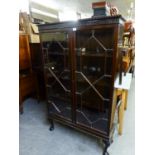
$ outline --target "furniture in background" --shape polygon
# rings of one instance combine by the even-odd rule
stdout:
[[[114,118],[116,104],[114,94],[115,91],[114,82],[120,71],[120,52],[117,47],[123,44],[123,24],[125,20],[120,14],[119,16],[107,17],[97,17],[80,20],[76,22],[64,22],[39,25],[40,37],[42,47],[42,51],[44,63],[44,70],[46,90],[46,97],[48,105],[48,118],[51,123],[50,131],[54,129],[54,125],[53,120],[58,121],[71,127],[91,134],[103,139],[105,145],[103,155],[108,155],[107,149],[113,140],[113,135],[115,127]]]
[[[124,29],[123,40],[123,46],[129,46],[130,47],[135,46],[135,30],[133,26],[133,22],[131,21],[126,21],[124,25]]]
[[[20,113],[23,113],[23,102],[24,100],[27,96],[32,94],[35,93],[38,98],[38,86],[36,76],[34,72],[32,71],[31,60],[29,44],[28,35],[26,34],[19,34],[19,107]]]
[[[31,73],[32,69],[31,66],[30,51],[29,46],[28,35],[24,34],[20,33],[22,34],[19,34],[19,69],[20,71],[25,70],[29,70]]]
[[[132,79],[132,75],[133,74],[129,73],[124,74],[124,72],[122,78],[122,82],[123,83],[119,84],[119,77],[116,78],[114,88],[115,86],[116,91],[115,89],[116,93],[115,94],[117,98],[119,96],[119,101],[118,100],[117,103],[119,105],[115,105],[118,107],[118,120],[119,126],[118,131],[119,135],[122,135],[123,129],[123,124],[124,114],[124,110],[128,109],[127,108],[128,92],[130,88]],[[120,101],[121,99],[121,102],[119,102]]]
[[[122,61],[121,59],[122,63],[122,70],[125,74],[131,72],[129,73],[133,73],[134,67],[134,59],[135,51],[134,47],[120,46],[122,47],[119,47],[120,50],[122,54]]]
[[[45,89],[46,91],[45,86],[44,78],[43,65],[42,55],[41,44],[39,43],[31,43],[29,44],[30,46],[31,61],[32,67],[33,73],[34,71],[37,77],[38,87],[39,99],[41,100],[45,100]]]
[[[134,77],[135,63],[135,29],[133,25],[133,21],[126,21],[124,25],[123,41],[123,45],[124,51],[125,53],[129,53],[129,55],[124,56],[124,67],[129,69],[126,70],[128,71],[127,72],[133,73],[132,74]],[[128,63],[129,62],[131,63]]]

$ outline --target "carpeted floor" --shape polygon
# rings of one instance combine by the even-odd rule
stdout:
[[[55,123],[55,130],[51,132],[49,129],[50,125],[46,118],[46,106],[44,102],[38,104],[36,100],[30,98],[25,101],[24,106],[24,114],[20,116],[20,131],[19,135],[20,137],[19,154],[22,155],[102,155],[103,147],[100,139],[91,136],[78,131],[72,129],[66,126],[62,125],[58,123]],[[132,83],[128,98],[128,108],[126,112],[125,111],[124,122],[123,135],[121,136],[115,135],[114,141],[109,148],[108,151],[111,155],[134,155],[135,147],[134,149],[135,144],[134,139],[134,126],[135,126],[134,122],[135,114],[134,110],[135,106],[134,104],[135,94],[135,87],[134,89],[135,83],[133,79]]]

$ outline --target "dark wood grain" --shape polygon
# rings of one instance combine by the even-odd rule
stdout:
[[[32,70],[31,57],[29,44],[28,35],[26,34],[20,34],[19,37],[19,107],[20,113],[23,113],[23,103],[26,98],[30,95],[35,94],[35,95],[39,100],[38,87],[38,81],[36,77],[36,75]]]
[[[113,129],[111,128],[113,121],[112,117],[114,114],[115,110],[112,110],[113,105],[114,87],[114,82],[117,75],[120,69],[119,65],[119,60],[120,56],[118,48],[122,42],[123,37],[122,34],[123,29],[122,29],[125,19],[121,15],[110,17],[97,17],[86,19],[80,20],[76,22],[63,22],[47,24],[43,25],[39,25],[40,37],[41,39],[44,34],[52,34],[60,32],[68,32],[69,57],[70,67],[69,69],[71,73],[71,79],[69,84],[71,85],[71,120],[61,115],[61,113],[49,113],[48,118],[50,119],[54,119],[72,127],[102,138],[106,141],[110,141],[112,138]],[[88,75],[81,74],[81,76],[85,76],[83,81],[78,80],[77,72],[80,72],[78,68],[78,62],[85,64],[98,64],[100,68],[101,72],[107,72],[103,74],[105,74],[104,81],[102,85],[90,85],[97,93],[97,94],[107,96],[106,100],[103,105],[98,106],[97,102],[100,102],[101,98],[92,98],[94,94],[90,91],[90,94],[85,95],[87,101],[92,102],[83,106],[85,108],[89,111],[95,110],[101,113],[107,114],[105,118],[107,121],[107,130],[102,132],[101,128],[90,127],[86,124],[82,124],[82,122],[77,122],[80,120],[77,115],[77,110],[79,110],[79,102],[77,90],[79,85],[89,84],[94,82],[92,77],[90,79]],[[96,53],[86,54],[92,50],[85,51],[83,55],[77,53],[82,49],[80,49],[87,40],[92,34],[94,30],[98,40],[98,44],[103,44],[107,47],[107,51],[111,52],[111,54],[100,54],[100,58]],[[94,51],[95,41],[90,43],[86,49],[93,49],[92,52]],[[43,50],[42,51],[42,56],[44,59],[44,66],[48,65],[47,64]],[[42,48],[45,43],[42,39]],[[57,56],[60,58],[63,54]],[[47,76],[46,72],[44,72],[46,78]],[[103,94],[102,90],[106,90]],[[49,104],[49,109],[52,108]],[[51,59],[51,63],[54,61]],[[81,103],[85,105],[85,102]],[[79,56],[80,62],[78,59]],[[51,55],[48,57],[52,57]],[[44,82],[47,83],[47,81]]]

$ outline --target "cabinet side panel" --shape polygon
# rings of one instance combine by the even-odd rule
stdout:
[[[109,118],[110,122],[109,123],[109,134],[110,136],[113,126],[115,113],[116,111],[116,105],[117,99],[115,90],[114,85],[115,80],[118,75],[120,71],[120,52],[119,47],[122,46],[123,40],[123,30],[124,32],[123,24],[119,24],[115,26],[115,33],[114,37],[115,43],[115,51],[113,59],[113,79],[112,77],[113,81],[111,87],[111,91],[112,89],[111,94],[112,98],[111,103],[111,107],[110,111],[111,110]]]

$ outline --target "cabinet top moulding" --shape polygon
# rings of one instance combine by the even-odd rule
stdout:
[[[78,27],[83,26],[96,25],[97,22],[97,25],[106,25],[111,24],[109,25],[114,24],[121,24],[125,22],[123,21],[127,21],[121,16],[123,15],[118,15],[116,16],[104,16],[89,18],[83,19],[76,21],[71,21],[59,22],[55,23],[43,24],[39,24],[39,31],[42,32],[47,32],[55,29],[55,30],[59,29],[70,28],[74,28],[78,29]]]

